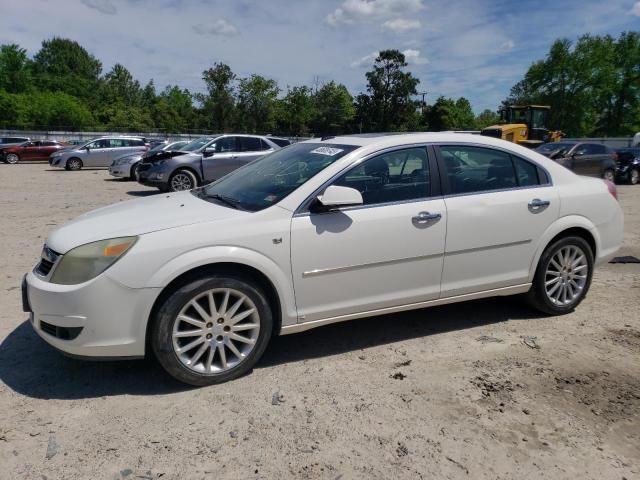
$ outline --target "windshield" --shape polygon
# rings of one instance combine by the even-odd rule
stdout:
[[[148,150],[148,153],[153,153],[164,150],[164,147],[167,145],[164,143],[159,143]]]
[[[559,150],[567,150],[573,147],[575,144],[570,143],[554,142],[544,144],[534,149],[539,152],[547,153]]]
[[[311,143],[299,143],[282,149],[261,158],[231,173],[214,183],[196,192],[197,195],[214,200],[218,200],[227,205],[233,205],[241,209],[251,211],[259,211],[277,203],[325,168],[358,147],[351,145],[346,145]]]
[[[199,152],[202,150],[217,137],[201,137],[188,143],[180,149],[180,151],[195,152]]]

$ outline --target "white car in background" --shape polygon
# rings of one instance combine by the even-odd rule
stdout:
[[[48,236],[40,262],[26,276],[23,286],[23,304],[37,333],[54,347],[70,355],[99,358],[143,357],[151,349],[164,368],[177,379],[197,386],[218,383],[243,375],[255,365],[273,335],[294,333],[335,322],[492,296],[523,294],[537,310],[554,316],[572,311],[587,294],[595,265],[612,257],[623,241],[623,215],[613,185],[600,179],[581,177],[541,155],[512,143],[487,137],[447,133],[347,136],[310,140],[281,149],[239,169],[212,184],[196,190],[119,203],[81,216]]]

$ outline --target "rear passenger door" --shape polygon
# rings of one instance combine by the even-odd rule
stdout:
[[[541,236],[558,215],[559,205],[557,193],[544,170],[532,162],[498,149],[465,145],[440,145],[436,148],[443,184],[447,214],[447,234],[442,279],[442,297],[446,297],[523,284],[527,283],[530,267]]]
[[[269,146],[258,137],[237,137],[238,147],[238,154],[236,158],[239,167],[250,162],[272,151]]]
[[[572,155],[572,169],[576,174],[588,176],[600,176],[600,157],[599,153],[600,149],[600,145],[592,144],[581,144],[574,148]]]

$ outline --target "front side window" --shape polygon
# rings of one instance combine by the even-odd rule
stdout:
[[[216,140],[215,144],[211,145],[211,147],[214,147],[216,153],[222,153],[237,152],[236,137],[223,137]]]
[[[354,188],[360,192],[363,198],[363,204],[368,205],[413,200],[428,197],[431,191],[429,166],[426,148],[418,147],[394,151],[371,158],[344,174],[335,181],[334,185]]]
[[[107,139],[101,139],[90,143],[86,145],[87,147],[91,149],[104,148],[108,148],[109,146],[109,140]]]
[[[230,173],[219,180],[193,193],[203,198],[229,206],[234,205],[238,208],[251,211],[258,211],[276,204],[320,172],[339,159],[358,148],[357,146],[349,145],[309,143],[300,143],[288,148],[275,151]]]
[[[205,147],[209,146],[216,137],[200,137],[200,138],[193,140],[182,147],[180,151],[193,152],[201,152]]]

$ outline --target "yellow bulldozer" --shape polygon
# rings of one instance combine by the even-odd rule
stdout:
[[[544,143],[559,141],[564,134],[560,131],[551,131],[546,128],[546,123],[551,106],[530,105],[520,106],[513,105],[500,110],[501,118],[501,123],[497,125],[492,125],[481,130],[481,135],[504,139],[530,148],[534,148]]]

